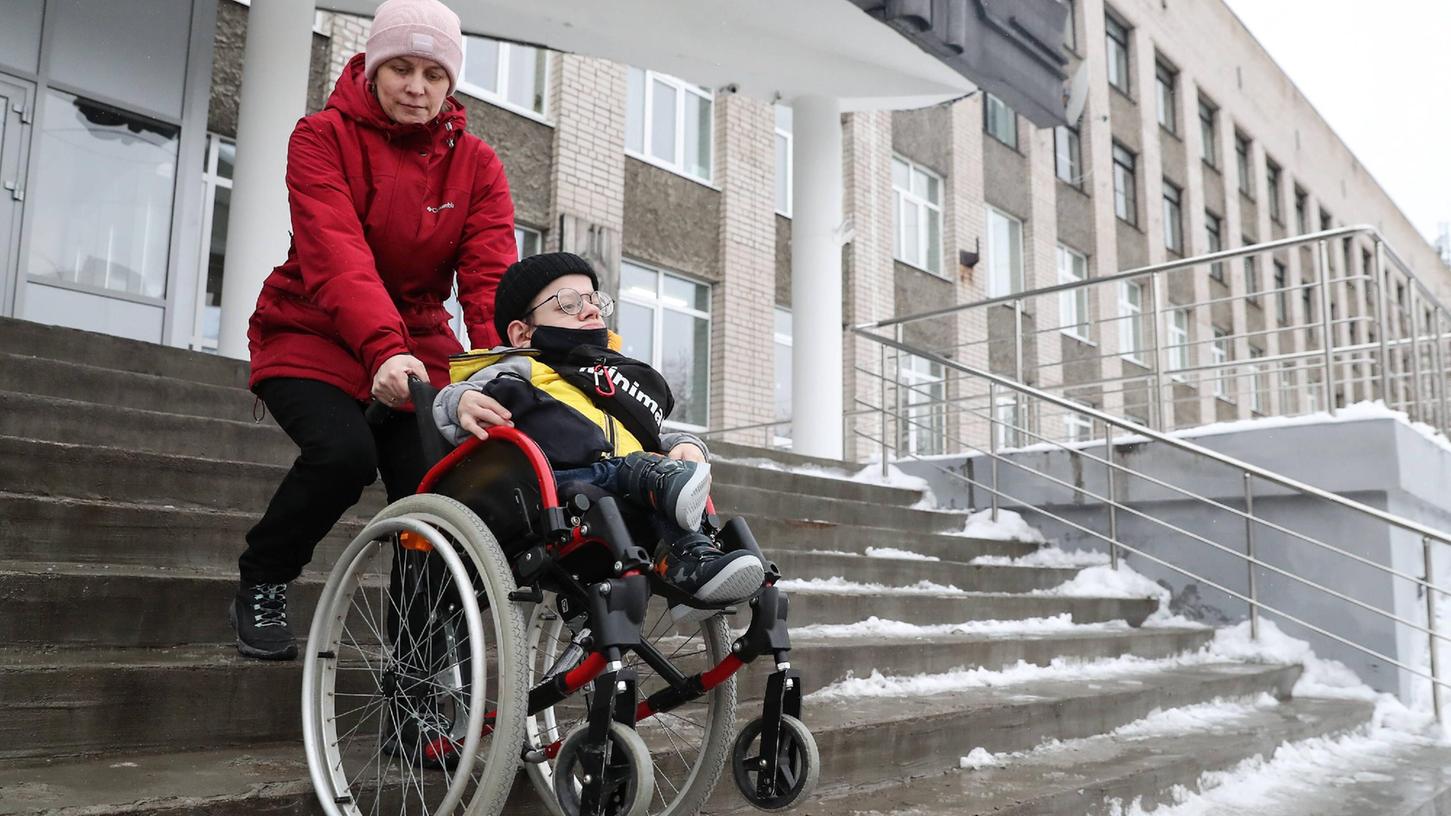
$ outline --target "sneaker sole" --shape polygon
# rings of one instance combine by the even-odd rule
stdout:
[[[725,603],[737,601],[749,596],[759,588],[764,578],[764,568],[760,560],[754,556],[735,559],[694,594],[697,599],[707,603]]]
[[[298,648],[296,644],[292,644],[281,650],[270,651],[254,647],[244,642],[241,638],[237,633],[236,644],[239,654],[245,657],[266,660],[292,660],[297,658]],[[228,622],[234,633],[238,632],[235,603],[229,608],[228,617]]]
[[[706,507],[710,482],[710,463],[697,463],[696,468],[690,479],[681,489],[675,501],[675,521],[680,528],[691,531],[699,529]]]

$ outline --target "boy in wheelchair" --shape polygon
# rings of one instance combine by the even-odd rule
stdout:
[[[509,267],[499,283],[495,299],[495,327],[509,345],[484,353],[470,352],[480,368],[467,379],[444,388],[433,402],[433,418],[446,440],[457,445],[471,434],[486,439],[489,427],[515,426],[535,440],[549,459],[561,491],[612,496],[647,511],[657,546],[653,561],[655,570],[672,585],[706,604],[726,604],[751,596],[761,585],[765,567],[754,553],[744,550],[722,553],[700,529],[711,481],[705,443],[690,433],[662,432],[661,424],[673,409],[674,399],[664,378],[649,365],[613,351],[604,321],[615,306],[607,294],[597,291],[598,280],[589,262],[574,254],[561,252],[531,256]],[[689,616],[689,606],[674,607],[679,617]]]

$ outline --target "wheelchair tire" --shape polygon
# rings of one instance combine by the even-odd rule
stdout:
[[[785,788],[771,797],[763,798],[756,793],[756,782],[764,769],[757,767],[753,757],[758,756],[763,720],[758,718],[743,726],[732,749],[732,769],[738,789],[751,806],[762,811],[773,812],[792,807],[811,795],[817,785],[821,768],[819,749],[813,736],[803,723],[795,717],[782,714],[779,738],[780,751],[776,769],[777,783]]]
[[[637,730],[651,750],[655,785],[646,813],[650,816],[692,816],[701,810],[721,776],[735,731],[736,682],[732,676],[698,700],[675,711],[638,722]],[[689,634],[678,631],[662,598],[652,596],[641,634],[643,640],[654,643],[664,654],[695,661],[683,668],[687,675],[715,665],[730,654],[731,638],[724,617],[719,614],[690,627]],[[553,595],[530,612],[527,637],[532,684],[539,682],[569,644],[572,634],[554,610]],[[529,717],[526,724],[530,744],[541,748],[558,740],[583,721],[584,709],[581,701],[573,698]],[[554,760],[524,765],[532,781],[554,816],[566,816],[553,793]],[[623,662],[639,671],[639,691],[641,699],[665,686],[661,679],[631,651]]]
[[[653,767],[649,750],[635,731],[617,722],[611,722],[609,728],[609,737],[612,747],[612,758],[626,768],[629,775],[620,802],[606,805],[603,809],[604,816],[645,816],[652,797],[654,788]],[[564,740],[556,761],[557,774],[553,778],[554,789],[550,800],[568,816],[580,816],[581,779],[576,769],[578,754],[587,736],[587,725],[580,725]]]
[[[384,508],[344,550],[323,588],[306,646],[302,696],[304,739],[309,768],[322,810],[330,816],[354,816],[377,809],[447,816],[497,816],[502,810],[518,766],[526,708],[524,618],[517,604],[507,597],[516,588],[509,564],[487,526],[467,507],[446,497],[425,494],[408,497]],[[405,529],[418,539],[449,545],[401,550],[397,534]]]

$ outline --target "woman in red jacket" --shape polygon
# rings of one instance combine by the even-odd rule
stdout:
[[[390,502],[413,492],[426,469],[411,414],[397,414],[377,427],[365,423],[363,409],[370,398],[396,408],[407,402],[409,374],[445,385],[448,355],[461,350],[444,307],[455,279],[472,344],[488,348],[498,342],[492,319],[495,286],[505,268],[516,260],[513,208],[503,167],[491,147],[466,131],[465,109],[451,97],[463,59],[459,17],[436,0],[388,0],[378,8],[366,49],[347,64],[324,110],[299,120],[290,140],[286,177],[292,220],[292,241],[287,260],[267,277],[250,323],[251,387],[301,450],[259,522],[246,535],[247,548],[239,560],[241,583],[230,612],[241,654],[266,659],[291,659],[298,651],[287,620],[286,585],[300,575],[318,543],[381,471]]]

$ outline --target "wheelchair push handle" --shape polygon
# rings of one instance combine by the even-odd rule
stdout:
[[[415,374],[409,371],[408,378],[410,397],[417,410],[417,405],[431,403],[432,395],[436,393],[428,382],[420,378]],[[394,409],[376,399],[372,399],[364,410],[365,421],[371,425],[380,425],[394,414]],[[421,386],[428,391],[421,391]]]

